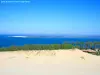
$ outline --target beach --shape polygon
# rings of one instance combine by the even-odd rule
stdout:
[[[25,51],[21,50],[22,51],[12,51],[0,52],[0,75],[100,75],[100,56],[98,56],[86,53],[81,51],[82,50],[76,49],[70,49],[68,50],[44,50],[38,51],[40,50],[27,51],[29,50]]]

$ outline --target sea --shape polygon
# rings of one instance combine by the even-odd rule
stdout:
[[[0,47],[8,47],[13,45],[16,46],[22,46],[26,44],[61,44],[65,42],[70,42],[68,43],[75,42],[89,42],[87,41],[91,42],[95,42],[93,41],[100,42],[100,38],[96,37],[98,38],[94,37],[96,38],[92,37],[94,38],[87,38],[83,37],[85,38],[81,37],[36,37],[22,36],[14,36],[4,35],[0,35]]]

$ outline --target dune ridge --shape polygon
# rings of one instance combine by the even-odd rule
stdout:
[[[100,75],[100,56],[98,56],[86,53],[81,51],[82,50],[76,49],[71,49],[67,50],[40,50],[26,51],[20,50],[22,51],[14,51],[0,52],[0,75],[68,75],[66,74],[71,75]]]

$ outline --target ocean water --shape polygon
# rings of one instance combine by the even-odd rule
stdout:
[[[42,38],[44,37],[40,38],[30,38],[19,36],[21,37],[16,36],[14,37],[4,36],[0,36],[0,47],[8,47],[12,45],[21,46],[25,44],[60,44],[64,42],[84,42],[91,41],[91,42],[95,41],[99,41],[100,43],[100,39],[98,38]]]

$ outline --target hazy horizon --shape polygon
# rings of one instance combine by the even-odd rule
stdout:
[[[68,37],[86,37],[90,36],[91,38],[91,36],[94,37],[100,37],[100,35],[88,35],[76,34],[0,34],[0,35],[9,36],[57,36],[61,37],[59,36],[65,37],[63,36]]]

